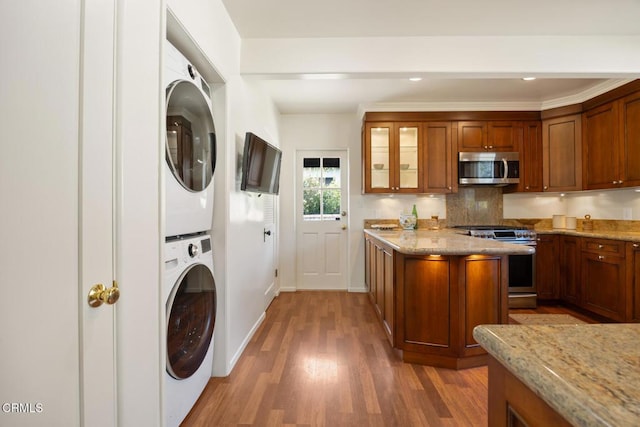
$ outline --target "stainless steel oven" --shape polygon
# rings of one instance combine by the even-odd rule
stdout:
[[[535,253],[524,255],[509,255],[509,276],[508,280],[509,292],[509,308],[535,308],[537,304],[536,279],[536,262]],[[497,240],[508,243],[526,245],[534,247],[536,246],[537,237],[535,231],[523,228],[500,226],[460,226],[459,228],[467,229],[470,236]]]

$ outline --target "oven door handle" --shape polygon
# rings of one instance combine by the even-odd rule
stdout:
[[[508,162],[504,157],[502,160],[504,167],[504,174],[503,178],[505,181],[508,177],[508,172],[509,168],[508,166]]]

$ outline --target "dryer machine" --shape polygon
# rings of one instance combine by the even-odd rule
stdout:
[[[216,137],[210,97],[210,87],[184,55],[166,40],[165,49],[164,79],[166,90],[166,139],[165,148],[166,168],[165,175],[166,225],[165,236],[185,235],[200,232],[206,232],[211,229],[213,218],[213,177],[216,161]]]
[[[216,288],[213,273],[213,261],[210,235],[200,235],[194,237],[170,240],[165,243],[165,269],[163,281],[163,297],[166,302],[166,360],[164,410],[165,422],[166,426],[178,426],[189,412],[204,389],[212,374],[213,362],[213,338],[216,315]]]

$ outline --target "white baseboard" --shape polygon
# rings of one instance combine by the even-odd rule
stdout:
[[[245,349],[248,344],[257,330],[264,321],[267,315],[263,312],[257,321],[253,326],[245,338],[242,342],[239,348],[234,355],[230,361],[230,372],[232,371]]]

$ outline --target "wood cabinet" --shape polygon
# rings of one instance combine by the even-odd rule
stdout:
[[[617,240],[561,235],[539,235],[536,250],[536,279],[538,300],[554,300],[558,299],[614,321],[625,322],[640,322],[640,243]]]
[[[625,284],[626,277],[625,272],[625,242],[600,239],[583,239],[581,262],[581,307],[616,321],[625,321],[625,303],[626,299]]]
[[[583,170],[583,180],[585,189],[594,189],[611,188],[622,184],[619,158],[620,154],[619,133],[618,129],[619,123],[618,102],[613,101],[597,107],[582,114],[583,153],[584,157]]]
[[[541,121],[523,122],[523,138],[521,148],[521,163],[520,167],[521,177],[517,190],[520,192],[539,192],[543,191],[543,161],[542,138],[542,126]]]
[[[570,423],[548,404],[514,375],[494,357],[489,356],[488,365],[488,425],[494,427],[547,426],[562,427],[571,427]]]
[[[519,151],[522,138],[522,124],[518,121],[461,121],[457,123],[458,143],[459,151]]]
[[[456,123],[458,146],[459,151],[484,151],[488,148],[487,137],[487,123],[484,121],[461,121]]]
[[[423,170],[422,159],[421,125],[417,123],[391,122],[370,122],[365,124],[365,132],[363,144],[364,161],[363,170],[364,192],[369,193],[422,193]]]
[[[633,322],[640,322],[640,243],[636,242],[626,242],[626,259],[627,265],[626,269],[627,273],[627,291],[626,308],[629,320]]]
[[[394,266],[393,249],[366,235],[365,236],[365,279],[369,293],[369,298],[373,305],[377,315],[383,324],[385,332],[392,346],[394,345],[395,304],[394,299]]]
[[[559,240],[557,235],[538,235],[537,240],[535,270],[536,277],[535,279],[538,299],[543,300],[557,300],[559,297],[558,279],[559,275],[558,265],[559,245]]]
[[[583,125],[584,183],[586,189],[599,189],[627,187],[640,185],[640,91],[622,98],[600,105],[583,113],[582,121]]]
[[[620,179],[623,187],[640,186],[640,92],[622,98],[619,102],[620,135],[618,140],[620,144]]]
[[[423,182],[423,191],[427,193],[452,193],[457,191],[456,167],[457,163],[456,152],[456,143],[450,122],[429,122],[422,125],[423,145],[423,156],[422,160],[424,181]]]
[[[560,249],[559,288],[560,297],[562,300],[576,305],[580,305],[580,238],[572,236],[560,236],[560,241],[559,245]]]
[[[580,114],[573,114],[563,117],[559,117],[543,120],[542,125],[542,149],[543,157],[542,161],[543,171],[543,191],[561,191],[582,190],[582,131]]]
[[[507,256],[415,256],[396,253],[396,305],[397,309],[396,344],[403,352],[403,360],[410,363],[418,363],[455,369],[481,365],[486,362],[486,353],[473,338],[473,328],[480,324],[507,323]]]

